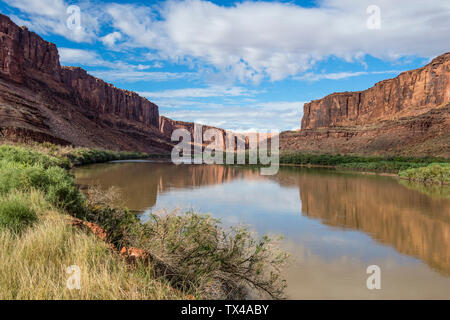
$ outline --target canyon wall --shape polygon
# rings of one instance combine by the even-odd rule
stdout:
[[[146,99],[133,92],[119,89],[105,82],[90,75],[84,70],[80,68],[60,66],[58,50],[54,44],[46,41],[34,33],[29,31],[24,27],[18,27],[6,16],[0,14],[0,41],[1,45],[0,54],[0,75],[19,84],[23,84],[33,87],[35,82],[43,83],[56,92],[70,97],[84,112],[99,114],[113,114],[129,120],[137,121],[150,126],[158,127],[159,123],[158,107]]]
[[[159,127],[159,116],[158,107],[146,99],[133,92],[116,88],[112,85],[90,75],[83,69],[75,67],[62,67],[61,77],[64,84],[74,92],[75,96],[79,99],[78,105],[85,106],[99,114],[113,114],[123,118],[139,122],[149,126]]]
[[[312,101],[304,105],[304,111],[301,125],[301,129],[314,129],[324,127],[332,127],[369,124],[374,122],[394,119],[407,116],[416,116],[450,101],[450,52],[435,58],[432,62],[421,68],[401,73],[398,77],[379,82],[373,87],[364,91],[354,92],[333,93],[322,99]]]
[[[195,122],[188,122],[175,120],[162,116],[159,119],[159,126],[161,133],[169,137],[171,137],[173,131],[179,129],[184,129],[190,132],[191,136],[194,137],[194,132]],[[205,125],[201,125],[202,127],[202,133],[204,134],[207,130],[212,129],[217,130],[221,135],[223,140],[225,141],[226,131],[222,129],[210,126]]]
[[[234,151],[237,148],[239,141],[243,144],[246,149],[248,149],[249,142],[249,138],[247,135],[228,131],[215,127],[204,125],[202,125],[202,131],[203,137],[207,130],[212,129],[218,131],[221,137],[219,142],[219,146],[224,150],[226,149],[227,139],[235,138],[234,145]],[[179,129],[184,129],[188,131],[191,135],[192,139],[194,139],[194,129],[195,123],[173,120],[163,116],[161,116],[160,119],[159,126],[161,133],[170,138],[174,130]],[[206,140],[202,142],[204,146],[210,145],[214,141],[206,141]]]
[[[445,53],[419,69],[401,73],[398,77],[379,82],[375,86],[364,91],[335,93],[318,100],[305,104],[300,130],[283,132],[280,136],[280,148],[285,151],[299,151],[305,153],[338,153],[368,155],[435,156],[450,157],[450,53]]]
[[[46,41],[26,28],[17,26],[6,16],[0,15],[0,137],[15,140],[51,141],[57,143],[122,150],[138,150],[142,151],[163,150],[171,150],[172,143],[159,131],[159,115],[158,106],[133,92],[119,89],[104,81],[91,76],[83,69],[76,67],[65,67],[60,65],[58,51],[54,44]]]

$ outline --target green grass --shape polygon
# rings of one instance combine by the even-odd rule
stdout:
[[[76,215],[80,215],[85,211],[84,199],[83,195],[79,192],[74,183],[74,178],[63,168],[54,166],[50,168],[44,164],[30,164],[14,162],[5,160],[0,160],[0,194],[6,194],[17,190],[26,192],[35,189],[40,190],[46,194],[46,199],[52,204],[64,210],[66,210]]]
[[[66,165],[63,160],[53,156],[51,156],[43,152],[32,150],[28,148],[18,146],[2,145],[0,147],[0,160],[5,160],[20,164],[27,165],[40,165],[46,168],[53,166],[59,166],[63,167]]]
[[[114,151],[98,149],[67,147],[58,146],[50,143],[37,144],[31,146],[0,145],[0,161],[2,159],[24,164],[33,165],[41,165],[45,167],[58,166],[64,168],[69,168],[76,165],[80,165],[105,162],[117,160],[142,159],[152,157],[161,157],[165,155],[151,155],[140,152],[130,152]]]
[[[27,206],[35,211],[39,218],[34,222],[33,226],[25,229],[20,234],[8,229],[0,229],[0,299],[121,299],[183,299],[186,295],[179,291],[174,290],[170,284],[163,279],[155,279],[152,266],[137,265],[132,268],[117,254],[111,251],[107,243],[100,240],[92,234],[72,227],[68,222],[68,217],[64,212],[52,207],[41,192],[33,191],[22,196],[28,199]],[[65,272],[67,268],[73,265],[80,267],[81,285],[80,290],[70,290],[65,286],[70,275]]]
[[[0,230],[7,229],[14,233],[20,233],[26,228],[32,225],[37,219],[37,215],[35,211],[30,207],[26,198],[22,196],[15,195],[11,195],[4,198],[0,198]]]

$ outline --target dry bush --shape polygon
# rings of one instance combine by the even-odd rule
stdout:
[[[112,186],[105,190],[96,185],[91,185],[93,186],[89,186],[86,192],[88,200],[89,205],[95,207],[103,206],[104,207],[108,206],[113,207],[117,207],[121,206],[122,199],[121,196],[122,196],[120,188],[116,187],[117,186]]]
[[[173,284],[181,286],[184,291],[196,290],[196,294],[202,294],[205,298],[226,299],[242,299],[252,297],[276,299],[283,299],[286,283],[281,277],[281,271],[287,260],[288,255],[279,249],[275,241],[266,236],[259,239],[245,226],[226,229],[222,228],[219,220],[213,218],[208,215],[202,215],[190,212],[180,215],[175,213],[158,215],[152,215],[150,220],[144,225],[147,229],[144,236],[136,237],[136,245],[147,250],[156,261],[155,266],[160,265],[159,269],[164,271]]]

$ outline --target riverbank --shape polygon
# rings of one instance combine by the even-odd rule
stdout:
[[[48,144],[29,146],[0,145],[0,299],[163,299],[212,298],[221,299],[246,298],[250,293],[275,299],[283,297],[285,283],[280,276],[279,267],[285,263],[287,256],[267,236],[257,240],[246,227],[239,227],[228,230],[223,229],[218,221],[208,216],[190,212],[184,214],[152,215],[149,222],[143,224],[135,214],[126,209],[111,206],[115,190],[103,191],[92,188],[84,194],[75,186],[74,179],[67,169],[79,164],[143,157],[148,155],[60,147]],[[64,273],[71,265],[81,272],[81,289],[70,290],[65,286],[70,275]]]
[[[280,154],[280,165],[293,166],[299,166],[322,167],[356,171],[367,174],[377,174],[397,177],[414,182],[445,185],[450,183],[450,159],[446,158],[424,157],[420,158],[410,157],[368,157],[352,155],[326,154],[314,154],[292,153],[285,152]]]

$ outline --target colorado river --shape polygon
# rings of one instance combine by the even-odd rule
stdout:
[[[210,165],[175,165],[167,163],[137,162],[119,162],[80,167],[74,170],[77,183],[83,185],[98,185],[103,188],[114,186],[120,187],[124,205],[133,210],[144,211],[141,217],[144,221],[150,212],[193,209],[197,212],[206,213],[221,219],[224,225],[247,224],[259,235],[283,235],[282,246],[291,253],[290,263],[285,272],[288,285],[287,292],[289,299],[398,299],[439,298],[450,299],[450,200],[442,197],[433,197],[402,184],[395,178],[353,173],[342,173],[326,169],[290,168],[282,167],[276,176],[261,176],[258,169]],[[369,265],[378,265],[381,271],[381,289],[369,290],[365,283],[370,275],[365,272]]]

